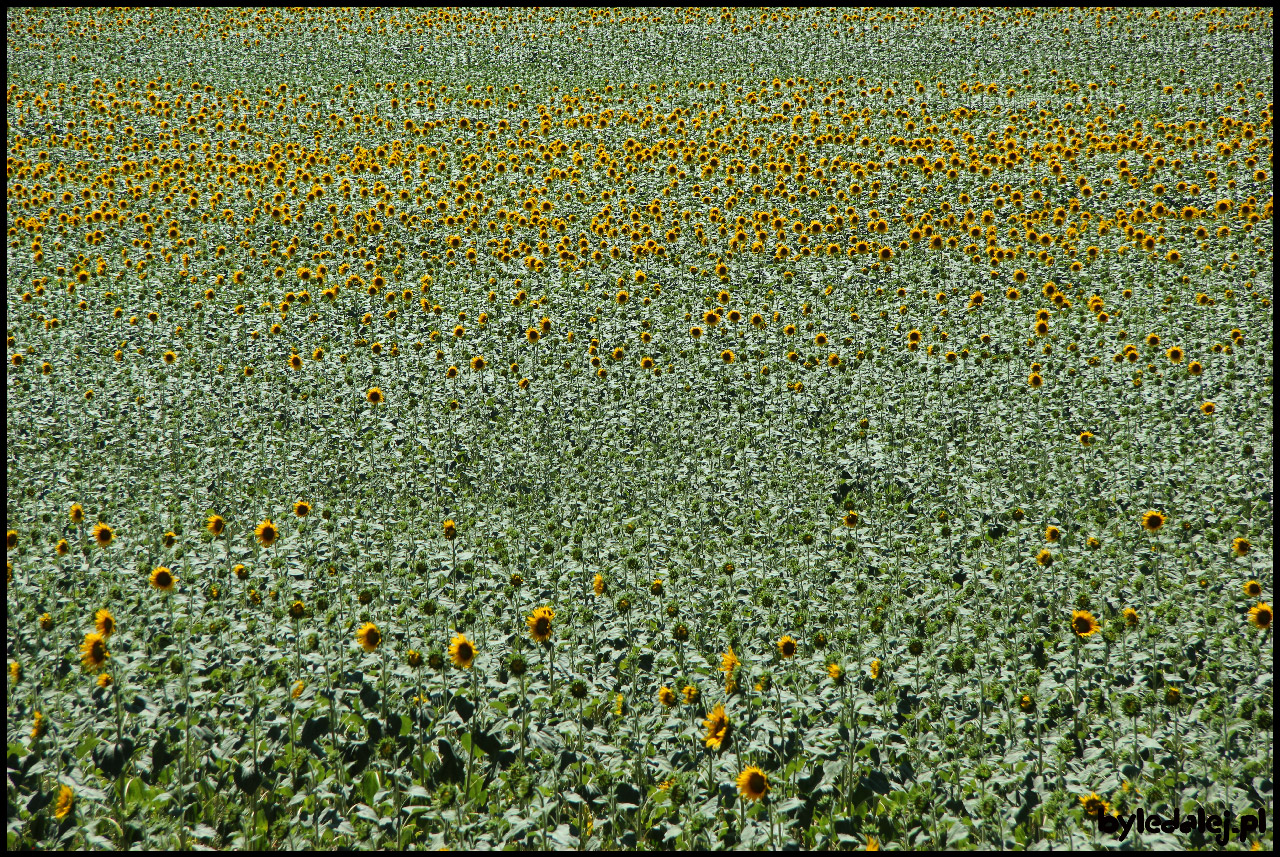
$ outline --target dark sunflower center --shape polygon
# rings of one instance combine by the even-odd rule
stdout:
[[[548,634],[550,630],[550,621],[545,617],[538,617],[535,623],[535,633],[540,636],[544,636]]]
[[[380,641],[380,635],[378,631],[374,630],[370,630],[367,634],[367,640],[370,646],[376,646]]]
[[[172,578],[168,572],[161,572],[156,578],[158,586],[167,587],[172,584]]]
[[[750,777],[748,783],[748,791],[754,794],[762,794],[765,788],[765,780],[763,775],[757,772],[753,772]]]
[[[1091,624],[1088,619],[1082,618],[1075,619],[1075,629],[1078,634],[1083,634],[1088,632],[1091,628]]]

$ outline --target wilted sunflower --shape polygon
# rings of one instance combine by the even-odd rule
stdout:
[[[552,630],[552,623],[556,613],[548,606],[543,606],[535,609],[527,619],[527,624],[530,634],[537,643],[545,643],[549,641]]]
[[[1273,611],[1269,604],[1264,602],[1260,602],[1250,609],[1248,613],[1249,620],[1257,629],[1268,630],[1273,620]]]
[[[95,541],[99,547],[105,548],[109,546],[114,538],[114,533],[111,527],[103,523],[97,523],[93,529],[93,534]]]
[[[767,776],[764,771],[755,766],[747,766],[736,779],[739,792],[746,800],[757,801],[765,797],[769,790],[769,786]]]
[[[149,578],[150,585],[155,588],[163,592],[171,592],[176,584],[177,579],[168,568],[161,566],[154,569]]]
[[[730,724],[722,704],[718,704],[703,722],[706,730],[705,747],[719,751],[728,737],[730,729]]]
[[[1072,611],[1071,622],[1071,626],[1074,633],[1081,637],[1087,637],[1095,633],[1101,628],[1095,617],[1089,611],[1081,610]]]
[[[372,652],[376,650],[380,644],[382,639],[380,632],[374,623],[370,622],[366,622],[357,630],[356,637],[357,641],[366,652]]]
[[[215,537],[219,536],[225,531],[225,520],[217,514],[209,515],[206,524],[206,529]]]
[[[82,662],[86,669],[100,669],[109,657],[104,636],[94,631],[86,634],[80,649]]]
[[[104,640],[110,638],[114,632],[116,625],[114,618],[111,612],[105,608],[100,608],[95,615],[95,627],[98,633],[102,636]]]
[[[255,535],[262,546],[268,548],[272,546],[279,536],[279,531],[269,518],[262,521],[255,529]]]
[[[464,634],[459,633],[451,641],[449,651],[450,660],[458,667],[464,669],[470,668],[476,656],[476,650],[471,641]]]
[[[1142,522],[1143,528],[1150,532],[1157,532],[1164,524],[1167,518],[1159,511],[1152,510],[1147,512],[1143,515]]]
[[[777,646],[781,655],[784,659],[788,659],[792,657],[797,653],[798,647],[796,640],[789,635],[785,635],[777,641]]]

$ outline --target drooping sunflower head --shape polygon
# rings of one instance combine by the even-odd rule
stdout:
[[[99,669],[109,657],[104,636],[95,632],[89,632],[85,637],[80,650],[82,662],[87,669]]]
[[[1147,512],[1143,515],[1142,522],[1143,528],[1150,532],[1157,532],[1164,524],[1167,518],[1159,511],[1152,510]]]
[[[279,536],[279,530],[270,519],[264,519],[255,529],[255,535],[262,546],[268,548],[272,546]]]
[[[554,611],[548,606],[543,606],[535,609],[527,619],[527,624],[530,634],[536,642],[545,643],[549,641],[552,630],[552,625],[555,615]]]
[[[477,654],[473,643],[463,634],[459,633],[451,640],[449,651],[450,658],[457,668],[467,669],[471,667]]]
[[[105,639],[110,638],[116,627],[113,615],[107,608],[100,608],[95,615],[95,627],[98,633]]]
[[[729,673],[733,671],[741,663],[734,651],[732,646],[729,646],[726,652],[722,653],[722,663],[720,668],[722,672]]]
[[[1083,637],[1087,637],[1095,633],[1101,628],[1095,617],[1089,611],[1081,610],[1077,610],[1072,612],[1071,621],[1071,626],[1074,633],[1078,636]]]
[[[715,750],[721,750],[730,733],[730,723],[722,704],[718,704],[704,721],[706,736],[704,742],[706,747]]]
[[[739,792],[745,799],[753,802],[761,799],[770,791],[766,772],[755,766],[749,766],[740,773],[737,779],[737,784]]]
[[[381,633],[374,623],[367,622],[361,625],[356,634],[356,640],[366,652],[372,652],[376,650],[382,641]]]

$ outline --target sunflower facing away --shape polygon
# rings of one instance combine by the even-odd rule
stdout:
[[[728,737],[730,729],[730,724],[722,704],[718,704],[703,722],[706,730],[705,747],[719,751]]]
[[[470,668],[476,656],[476,651],[472,642],[463,634],[459,633],[452,639],[449,649],[449,657],[456,666],[463,669]]]

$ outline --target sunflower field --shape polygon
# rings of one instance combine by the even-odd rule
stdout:
[[[7,13],[7,815],[9,848],[1065,849],[1218,847],[1215,834],[1175,827],[1104,832],[1106,817],[1273,814],[1272,12],[1263,9],[307,10],[10,9]],[[1273,821],[1229,845],[1271,849]]]

